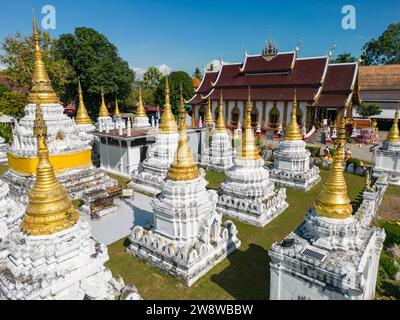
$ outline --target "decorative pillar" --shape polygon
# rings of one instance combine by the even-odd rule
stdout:
[[[285,100],[284,105],[283,119],[282,124],[283,128],[286,128],[287,122],[287,116],[288,102],[286,101]]]
[[[266,101],[263,101],[262,104],[262,130],[266,130],[267,129],[266,124]]]

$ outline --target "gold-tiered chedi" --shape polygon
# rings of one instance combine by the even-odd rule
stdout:
[[[117,117],[121,118],[121,115],[118,104],[118,100],[116,97],[115,101],[115,105],[114,116]]]
[[[215,126],[215,125],[212,113],[211,102],[210,98],[209,97],[207,104],[207,110],[205,118],[205,123],[207,127],[212,128]]]
[[[102,88],[101,91],[101,102],[99,114],[99,117],[108,117],[110,116],[106,105],[105,103],[104,96],[104,92]]]
[[[223,97],[222,90],[221,90],[219,103],[218,108],[218,116],[216,126],[216,130],[219,132],[225,132],[227,131],[224,118],[223,111]]]
[[[287,141],[298,141],[302,140],[302,133],[297,121],[297,103],[296,90],[295,92],[293,106],[291,114],[291,118],[289,124],[286,129],[285,133],[284,138]]]
[[[133,120],[133,127],[149,127],[150,125],[149,119],[145,111],[145,108],[143,102],[142,95],[142,91],[140,86],[139,89],[139,94],[138,105],[135,117]]]
[[[89,116],[83,100],[83,95],[80,80],[78,77],[78,91],[79,103],[76,118],[76,123],[79,125],[88,125],[92,124],[91,120]]]
[[[398,117],[399,109],[397,106],[397,109],[395,113],[395,115],[392,126],[390,130],[386,139],[387,142],[400,142],[400,137],[398,125]]]
[[[23,231],[30,235],[49,235],[66,229],[74,225],[80,217],[75,210],[65,190],[58,181],[56,177],[52,166],[49,160],[49,154],[47,146],[47,129],[40,104],[36,104],[36,118],[34,124],[34,131],[37,137],[38,156],[39,160],[37,168],[36,179],[33,187],[30,193],[25,215],[21,226]]]
[[[173,133],[177,133],[177,126],[174,115],[173,114],[171,109],[170,98],[170,92],[168,80],[168,76],[165,79],[165,99],[164,110],[161,119],[160,129],[162,133],[170,134]]]
[[[241,158],[247,160],[256,160],[260,159],[259,151],[256,145],[253,130],[251,126],[251,118],[252,104],[250,96],[250,87],[248,97],[246,113],[246,120],[245,131],[242,138],[242,146],[241,150],[240,155]]]

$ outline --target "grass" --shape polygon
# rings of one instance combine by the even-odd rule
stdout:
[[[125,177],[110,173],[107,173],[110,177],[116,180],[117,180],[120,185],[125,186],[132,180],[130,179]]]
[[[9,169],[9,165],[7,164],[0,164],[0,176],[4,175],[5,172]]]
[[[209,183],[207,186],[208,189],[212,189],[217,190],[222,182],[225,180],[226,176],[224,172],[220,172],[206,171],[206,175],[205,178]]]
[[[289,208],[272,222],[264,228],[258,228],[235,221],[239,232],[238,236],[242,242],[241,247],[217,265],[190,288],[186,287],[180,280],[164,274],[158,270],[130,255],[125,252],[125,247],[129,244],[129,240],[125,238],[109,246],[110,260],[106,263],[114,274],[120,274],[127,283],[135,284],[144,299],[267,299],[269,295],[269,258],[267,252],[273,242],[280,241],[298,226],[303,220],[305,212],[312,206],[320,190],[322,184],[320,183],[307,193],[287,189],[287,200],[289,204]],[[345,173],[349,194],[354,206],[358,205],[359,197],[364,186],[364,178],[356,175]],[[216,188],[222,178],[221,174],[209,173],[205,176],[213,179],[211,187]],[[326,177],[327,171],[321,170],[322,178]]]
[[[393,186],[389,186],[386,191],[378,212],[378,217],[382,220],[395,220],[400,221],[400,213],[398,209],[400,206],[400,187]]]

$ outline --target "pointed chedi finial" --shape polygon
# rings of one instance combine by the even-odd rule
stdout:
[[[316,211],[320,216],[336,219],[346,219],[352,215],[352,206],[347,191],[347,186],[344,174],[344,170],[343,161],[344,157],[345,141],[344,142],[339,137],[339,141],[336,146],[336,153],[333,159],[329,173],[323,184],[320,192],[315,202],[314,207]],[[345,121],[343,117],[342,128]]]
[[[166,75],[165,80],[165,101],[164,110],[161,119],[160,129],[162,133],[166,133],[168,134],[173,133],[177,133],[177,124],[176,124],[174,116],[171,109],[170,98],[170,94],[169,87],[168,78]]]
[[[392,126],[385,141],[390,142],[400,142],[400,138],[398,125],[399,107],[400,106],[398,106],[396,111]]]
[[[186,122],[186,118],[185,101],[183,95],[183,90],[182,81],[180,84],[180,95],[179,112],[179,128],[181,125],[181,121]]]
[[[211,108],[211,101],[209,97],[207,104],[207,112],[205,118],[205,123],[208,125],[213,125],[214,123],[214,121]]]
[[[247,112],[246,120],[245,131],[242,138],[242,148],[241,157],[242,159],[251,160],[257,160],[260,158],[259,151],[255,143],[255,139],[253,131],[251,125],[251,116],[252,104],[251,100],[250,85],[248,88],[248,97],[247,108],[246,112]]]
[[[114,116],[117,117],[121,118],[121,115],[118,104],[118,100],[116,97],[115,102],[115,107]]]
[[[78,78],[78,93],[79,103],[77,112],[76,117],[76,124],[83,125],[90,124],[92,123],[87,111],[86,107],[85,107],[83,99],[83,95],[80,80],[79,76]]]
[[[194,160],[192,152],[190,148],[187,134],[187,130],[185,121],[180,121],[179,131],[180,135],[177,149],[175,159],[167,173],[167,177],[172,180],[177,181],[186,181],[193,180],[199,177],[200,173],[198,168]],[[185,110],[183,116],[186,117],[186,112]]]
[[[28,203],[21,227],[23,231],[32,236],[48,235],[70,228],[78,221],[79,217],[70,200],[67,193],[56,178],[53,167],[49,160],[49,153],[47,145],[47,127],[43,117],[43,113],[40,104],[36,104],[34,127],[34,132],[37,138],[37,149],[38,163],[36,171],[36,179],[32,189],[29,194]]]
[[[109,113],[107,107],[105,103],[104,96],[104,92],[102,87],[101,92],[101,104],[99,113],[99,117],[109,117]]]
[[[221,88],[220,97],[218,108],[218,117],[216,126],[216,130],[220,132],[226,132],[226,128],[224,120],[223,111],[223,93]]]
[[[142,95],[141,86],[139,86],[139,98],[138,105],[136,113],[136,117],[141,118],[147,118],[147,117],[144,106],[142,98]]]
[[[300,127],[297,122],[297,94],[296,89],[295,87],[293,105],[291,115],[291,119],[286,129],[284,137],[284,140],[289,141],[298,141],[302,140],[302,135]]]
[[[34,50],[35,61],[34,62],[34,69],[32,81],[32,85],[29,93],[28,98],[29,103],[35,104],[40,101],[43,104],[57,104],[59,100],[57,96],[52,87],[51,82],[48,76],[45,65],[42,58],[42,52],[40,46],[40,36],[39,32],[37,28],[36,18],[34,15],[33,20],[33,36],[35,49]]]

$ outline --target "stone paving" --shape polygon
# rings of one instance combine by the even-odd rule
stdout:
[[[88,221],[91,227],[93,236],[106,245],[113,243],[129,235],[134,225],[139,225],[144,226],[147,224],[151,223],[152,219],[151,207],[150,202],[152,198],[142,194],[135,192],[133,201],[129,199],[116,199],[115,203],[118,207],[118,211],[115,212],[102,217],[96,220],[91,220],[88,214],[81,213],[81,217],[85,220]]]

